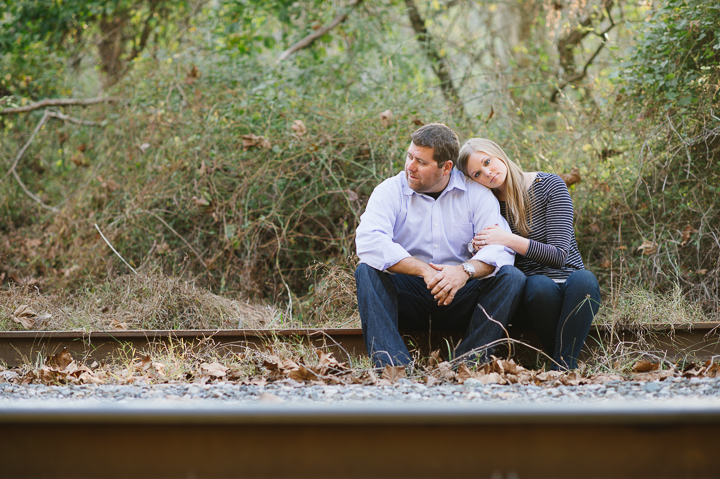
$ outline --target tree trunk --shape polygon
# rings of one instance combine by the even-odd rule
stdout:
[[[419,12],[413,0],[405,0],[408,11],[408,15],[412,26],[416,34],[416,38],[425,52],[431,64],[433,71],[439,80],[441,90],[445,98],[460,115],[465,117],[464,107],[451,78],[449,62],[446,57],[440,54],[435,44],[434,45],[425,25],[425,21],[421,17]]]

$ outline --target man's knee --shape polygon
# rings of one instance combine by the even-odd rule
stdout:
[[[507,265],[500,268],[496,275],[509,290],[519,294],[523,291],[527,277],[519,270],[513,266]]]

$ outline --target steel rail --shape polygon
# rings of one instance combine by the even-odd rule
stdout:
[[[342,358],[367,354],[361,330],[355,328],[337,329],[305,329],[258,330],[148,330],[102,331],[8,331],[0,332],[0,360],[9,367],[36,361],[38,357],[58,352],[65,348],[75,356],[91,360],[105,361],[120,350],[133,351],[144,351],[150,343],[167,343],[178,340],[197,345],[210,337],[217,347],[225,350],[239,352],[248,348],[261,349],[271,346],[274,341],[298,341],[317,347],[329,348]],[[627,343],[638,342],[640,338],[670,359],[684,356],[689,353],[700,359],[706,359],[720,355],[720,322],[708,322],[689,325],[646,325],[641,328],[623,327],[594,326],[586,343],[586,350],[623,342]],[[434,331],[430,335],[426,332],[410,332],[410,337],[415,347],[420,347],[425,354],[434,349],[447,350],[447,338],[451,344],[460,340],[460,334]],[[510,336],[540,348],[538,338],[530,331],[509,327]]]
[[[31,402],[19,407],[0,406],[0,448],[2,477],[145,478],[195,477],[304,478],[437,478],[458,477],[531,478],[718,477],[717,440],[720,429],[720,402],[620,403],[521,405],[378,404],[361,406],[331,405],[238,405],[222,407],[182,407],[148,403],[137,406],[49,406]]]

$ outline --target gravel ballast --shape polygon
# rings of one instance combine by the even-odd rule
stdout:
[[[218,403],[280,403],[297,404],[320,403],[355,403],[410,402],[414,403],[435,402],[461,404],[510,402],[515,403],[590,403],[599,401],[624,400],[661,401],[675,399],[689,399],[720,400],[720,378],[670,378],[664,381],[612,381],[607,383],[573,386],[546,384],[542,386],[524,385],[482,385],[471,380],[462,385],[452,384],[429,386],[403,378],[390,386],[339,385],[309,385],[288,379],[259,386],[218,382],[210,384],[178,383],[147,385],[67,385],[61,386],[0,384],[0,407],[23,401],[52,402],[56,400],[126,404],[135,401],[161,400],[180,403],[189,402]]]

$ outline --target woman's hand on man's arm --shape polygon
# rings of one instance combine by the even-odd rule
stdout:
[[[472,241],[472,243],[476,251],[490,245],[501,245],[509,248],[522,255],[526,255],[529,245],[529,239],[514,234],[496,225],[492,225],[487,227],[480,232],[476,234]]]

